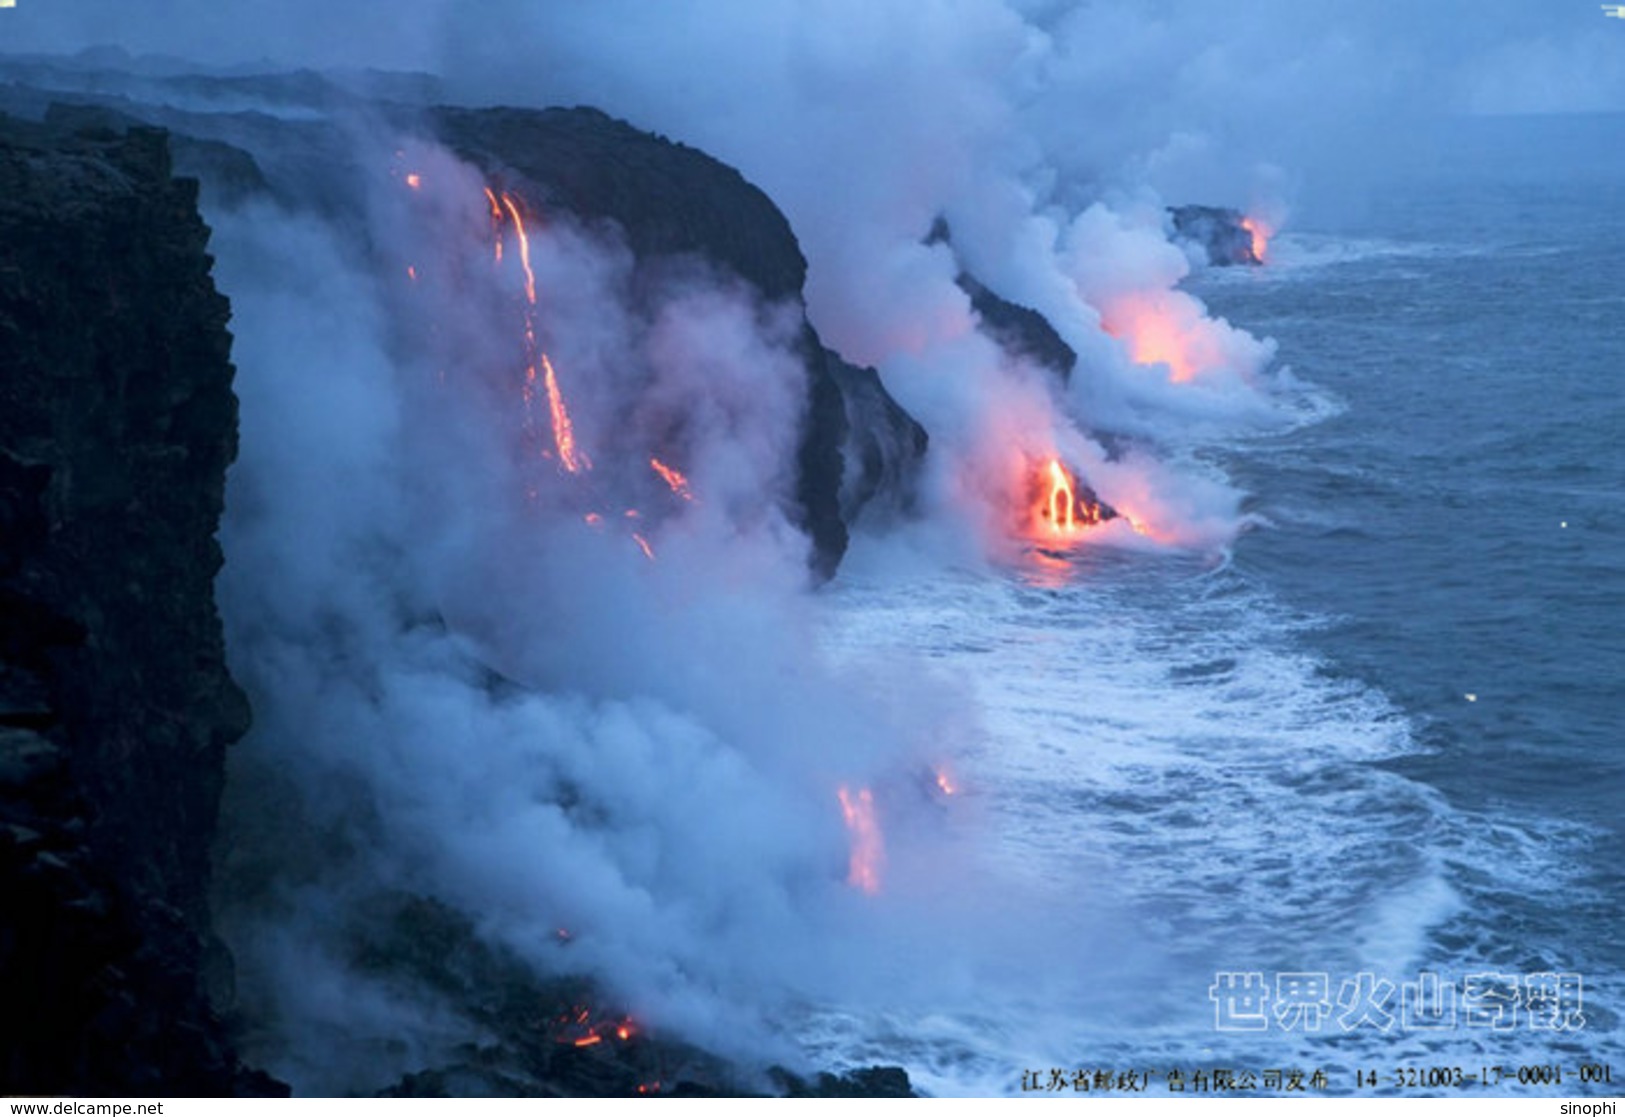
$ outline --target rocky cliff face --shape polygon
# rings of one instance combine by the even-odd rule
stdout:
[[[845,416],[845,439],[842,446],[844,472],[840,495],[840,512],[846,523],[855,525],[866,515],[875,520],[912,514],[919,470],[930,441],[926,430],[888,394],[875,368],[853,366],[831,350],[824,350],[825,366],[838,389]]]
[[[969,297],[981,330],[1011,356],[1032,362],[1049,370],[1064,385],[1069,381],[1078,356],[1044,316],[1031,308],[1011,302],[990,289],[961,265],[955,284]],[[938,216],[924,243],[953,246],[951,229],[945,218]]]
[[[182,129],[172,142],[220,200],[269,193],[284,203],[342,217],[347,166],[332,161],[307,196],[293,183],[337,151],[336,130],[256,116],[252,153],[236,147],[236,119],[121,102],[116,112],[92,105],[47,114],[48,126],[0,122],[0,890],[0,977],[10,1010],[0,1022],[0,1091],[16,1093],[213,1094],[274,1091],[278,1085],[241,1067],[208,1001],[229,1002],[231,961],[211,939],[207,894],[225,748],[248,727],[247,705],[227,674],[211,588],[221,559],[214,537],[237,435],[225,300],[212,287],[195,182],[173,180],[164,134],[131,122],[154,119]],[[723,163],[590,110],[405,113],[475,164],[587,223],[613,224],[641,265],[691,254],[753,286],[765,300],[798,304],[806,265],[786,220],[764,195]],[[812,541],[817,573],[832,574],[846,546],[847,526],[868,508],[905,509],[925,433],[889,396],[873,371],[847,367],[803,320],[796,346],[808,376],[790,512]],[[645,1046],[629,1045],[632,1061],[605,1066],[602,1052],[574,1078],[549,1063],[525,1072],[565,1092],[634,1083]],[[780,1083],[782,1089],[893,1090],[895,1074],[875,1083]],[[702,1089],[730,1089],[719,1070]]]
[[[67,135],[0,119],[0,894],[0,980],[8,1009],[0,1017],[0,1093],[228,1093],[271,1085],[241,1071],[206,1003],[201,977],[211,956],[206,889],[226,749],[248,726],[248,705],[227,672],[211,584],[222,559],[214,536],[222,508],[224,475],[237,447],[227,302],[213,287],[194,183],[172,179],[165,136],[153,130]]]
[[[639,130],[592,108],[534,110],[510,109],[437,109],[428,114],[434,134],[457,154],[497,178],[520,185],[546,209],[567,212],[590,224],[609,223],[644,268],[669,257],[692,256],[747,282],[768,302],[799,302],[807,265],[788,222],[769,198],[730,167],[697,150]],[[887,394],[877,379],[838,376],[845,364],[827,351],[809,323],[797,344],[807,375],[807,410],[797,451],[797,479],[791,516],[812,540],[816,574],[832,576],[848,543],[848,529],[870,499],[883,495],[899,505],[908,498],[888,485],[912,485],[913,467],[926,448],[921,429]],[[875,452],[884,445],[895,459],[880,467]],[[856,472],[861,480],[855,485],[845,483]],[[863,461],[844,460],[855,451]]]
[[[771,199],[734,169],[694,148],[645,132],[595,109],[421,108],[371,103],[312,74],[284,77],[218,78],[206,92],[229,103],[298,101],[366,116],[370,127],[420,131],[540,205],[622,238],[641,267],[688,256],[752,286],[766,302],[799,303],[807,266],[795,235]],[[206,195],[218,205],[262,194],[291,208],[312,210],[338,222],[355,221],[359,159],[353,134],[325,120],[285,119],[259,112],[176,108],[162,102],[196,103],[199,92],[182,79],[131,85],[97,72],[91,86],[108,92],[41,93],[24,86],[0,87],[0,106],[49,118],[63,126],[156,124],[170,130],[178,164],[203,179]],[[811,539],[814,574],[831,577],[847,547],[849,527],[861,509],[842,497],[844,480],[857,468],[844,455],[878,443],[913,446],[912,421],[877,382],[889,405],[878,409],[845,397],[814,328],[806,323],[797,346],[807,373],[806,410],[799,443],[794,449],[795,487],[785,512]],[[49,69],[39,76],[60,90],[87,77]],[[869,431],[849,429],[854,417],[906,422]],[[915,463],[886,471],[882,486],[894,479],[912,484]],[[909,494],[874,489],[884,504],[907,505]]]

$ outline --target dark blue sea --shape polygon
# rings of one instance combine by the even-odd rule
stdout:
[[[1277,359],[1317,402],[1314,419],[1280,432],[1183,448],[1192,463],[1245,490],[1251,527],[1222,555],[1091,554],[1061,587],[967,573],[902,584],[857,556],[836,589],[838,641],[918,655],[972,690],[979,719],[961,777],[995,868],[965,869],[1027,882],[1006,900],[1011,950],[1025,962],[946,1013],[904,1004],[881,1023],[829,1014],[805,1027],[828,1058],[905,1061],[928,1090],[1008,1093],[1134,1071],[1163,1095],[1171,1078],[1262,1082],[1265,1072],[1323,1072],[1329,1094],[1619,1093],[1625,1073],[1625,351],[1625,118],[1565,117],[1466,121],[1400,171],[1349,190],[1361,203],[1305,209],[1272,245],[1267,268],[1208,270],[1185,282],[1218,316],[1279,344]],[[1076,947],[1059,950],[1040,924]]]

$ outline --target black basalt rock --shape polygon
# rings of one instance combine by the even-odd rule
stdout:
[[[1044,316],[1034,309],[1010,301],[990,289],[962,266],[956,277],[956,284],[969,298],[984,333],[1011,356],[1031,361],[1051,371],[1063,386],[1069,381],[1078,356]],[[952,247],[951,229],[945,218],[938,216],[924,241],[927,245],[942,244]]]
[[[228,673],[213,593],[225,472],[237,449],[227,301],[214,290],[194,182],[172,178],[166,136],[153,129],[62,131],[0,118],[0,643],[0,950],[0,1093],[106,1095],[263,1093],[275,1084],[242,1069],[202,992],[199,969],[211,934],[206,890],[226,749],[248,726],[247,703]]]
[[[928,433],[888,392],[874,368],[854,366],[826,348],[823,355],[832,380],[838,388],[845,413],[845,436],[842,446],[845,470],[841,492],[841,515],[847,524],[855,525],[864,517],[879,521],[913,513],[919,472],[929,445]]]

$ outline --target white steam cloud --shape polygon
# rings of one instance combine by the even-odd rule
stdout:
[[[529,240],[541,308],[536,325],[556,366],[591,470],[572,475],[536,452],[523,402],[525,300],[511,227],[506,264],[495,266],[481,180],[446,157],[418,149],[410,156],[421,190],[380,172],[367,205],[373,225],[353,241],[327,225],[260,206],[216,216],[220,282],[235,295],[244,452],[232,476],[221,592],[234,670],[255,699],[257,727],[240,754],[232,823],[287,860],[267,893],[230,918],[251,1007],[281,1028],[264,1055],[305,1089],[375,1088],[434,1054],[433,1036],[456,1036],[455,1008],[421,1006],[346,964],[346,938],[357,913],[391,891],[430,896],[472,916],[481,933],[546,971],[592,972],[646,1020],[729,1049],[760,1052],[776,1043],[761,1014],[859,987],[865,914],[846,884],[848,849],[836,789],[872,787],[888,819],[929,810],[915,784],[959,743],[968,718],[953,695],[904,667],[826,662],[805,588],[806,541],[782,519],[804,393],[793,308],[766,306],[735,282],[689,273],[631,297],[628,254],[551,220]],[[694,500],[671,493],[645,463],[659,453],[686,472]],[[367,1053],[398,1030],[417,1044],[382,1061]],[[891,856],[909,859],[908,827],[898,828]],[[354,241],[386,246],[358,260]]]
[[[524,387],[526,303],[512,253],[497,267],[483,180],[443,152],[373,135],[357,230],[259,206],[212,215],[220,285],[234,299],[243,451],[231,481],[221,592],[234,671],[253,696],[257,727],[235,763],[232,822],[250,854],[278,861],[228,927],[253,1009],[278,1030],[263,1053],[305,1090],[379,1087],[466,1036],[456,1005],[426,1003],[353,966],[346,928],[376,897],[396,891],[439,898],[541,971],[591,971],[643,1018],[724,1050],[765,1055],[777,1041],[766,1020],[827,1001],[928,1004],[1066,951],[1069,981],[1086,981],[1075,945],[1110,920],[1000,925],[1025,888],[975,861],[974,818],[947,819],[919,784],[977,738],[977,713],[959,686],[911,663],[832,662],[805,581],[807,543],[782,517],[805,392],[794,343],[802,307],[767,305],[729,276],[678,271],[634,295],[625,247],[552,220],[533,232],[536,348],[549,352],[591,472],[560,469],[544,390]],[[1130,545],[1222,546],[1239,527],[1239,494],[1189,457],[1213,435],[1292,421],[1272,345],[1211,316],[1180,284],[1191,263],[1166,237],[1164,203],[1201,201],[1245,207],[1277,224],[1310,188],[1386,152],[1415,98],[1464,110],[1621,106],[1625,87],[1595,46],[1606,29],[1526,4],[1255,4],[1244,11],[1160,3],[1006,4],[990,0],[682,5],[395,4],[372,11],[289,0],[271,21],[196,1],[150,8],[24,1],[17,49],[75,49],[100,41],[242,65],[266,51],[292,63],[426,67],[464,103],[593,104],[731,162],[785,209],[809,262],[806,312],[827,343],[881,376],[933,436],[923,504],[934,539],[972,534],[979,557],[1007,558],[1013,500],[1036,459],[1062,456],[1126,516],[1101,537]],[[1004,297],[1040,310],[1080,357],[1068,386],[989,341],[956,277],[962,266]],[[886,836],[886,893],[868,899],[844,884],[851,846],[836,799],[841,786],[873,788]],[[687,474],[695,500],[674,495],[647,464],[655,456]],[[1507,44],[1539,26],[1540,49],[1510,57]],[[926,241],[939,216],[952,228],[952,246]],[[1108,454],[1095,430],[1133,437]]]

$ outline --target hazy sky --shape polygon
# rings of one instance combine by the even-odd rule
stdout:
[[[1343,96],[1363,80],[1384,84],[1399,78],[1460,108],[1511,111],[1625,109],[1625,20],[1609,19],[1591,0],[1436,0],[1425,5],[1397,0],[1250,0],[1238,3],[1012,1],[1031,24],[1064,34],[1069,25],[1116,38],[1120,66],[1155,73],[1176,69],[1188,80],[1204,80],[1286,99]],[[626,50],[649,49],[681,81],[684,46],[731,38],[742,51],[765,23],[777,23],[793,34],[815,24],[843,38],[842,21],[855,18],[854,40],[876,25],[864,13],[882,9],[898,16],[898,24],[958,17],[975,26],[997,3],[802,4],[728,0],[680,4],[637,2],[464,5],[435,0],[335,5],[321,0],[284,0],[277,4],[187,0],[134,4],[115,0],[23,0],[0,16],[0,50],[69,52],[110,43],[137,53],[169,53],[215,63],[348,64],[435,70],[490,52],[512,64],[556,62],[558,50],[593,54],[592,36],[613,35]]]

